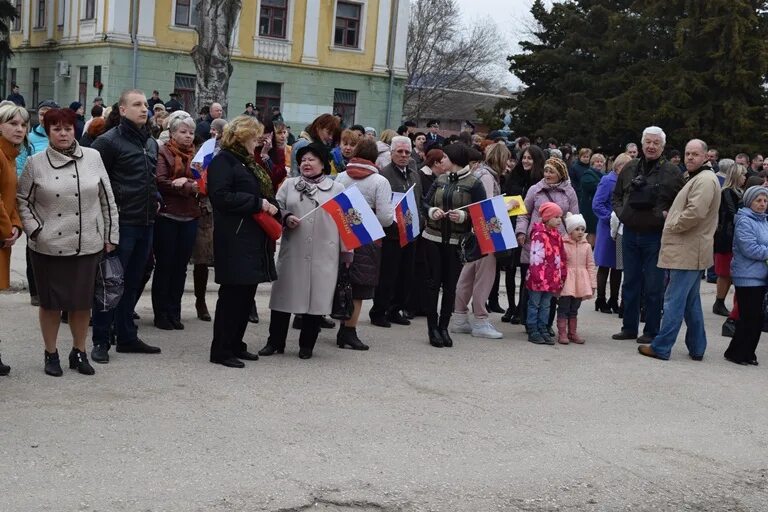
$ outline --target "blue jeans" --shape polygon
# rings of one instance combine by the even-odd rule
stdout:
[[[136,304],[138,291],[141,289],[144,272],[152,245],[154,229],[153,225],[141,226],[125,225],[121,224],[119,228],[120,236],[120,243],[116,250],[117,256],[120,260],[123,267],[124,277],[124,293],[117,307],[111,311],[103,312],[93,309],[93,345],[109,345],[109,335],[110,327],[114,324],[118,344],[130,344],[137,340],[137,327],[132,319],[132,315]]]
[[[625,226],[623,237],[624,278],[623,292],[624,312],[622,331],[632,334],[639,333],[640,303],[641,289],[644,295],[646,310],[646,320],[643,332],[647,335],[654,336],[659,332],[664,294],[664,271],[657,266],[661,243],[661,233],[639,233]]]
[[[527,326],[529,335],[538,333],[547,332],[550,310],[550,305],[553,294],[548,292],[527,290],[528,296]]]
[[[703,356],[706,349],[707,343],[700,297],[701,270],[670,270],[670,278],[664,299],[664,314],[660,332],[654,339],[651,346],[655,353],[662,359],[669,359],[672,347],[675,343],[684,318],[687,327],[685,340],[690,356]]]
[[[197,220],[181,221],[174,220],[166,217],[158,216],[155,223],[154,245],[155,267],[152,288],[152,304],[155,318],[163,317],[180,320],[181,304],[187,272],[187,267],[194,248],[198,224]]]

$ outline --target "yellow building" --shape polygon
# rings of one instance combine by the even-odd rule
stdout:
[[[230,118],[244,110],[246,102],[254,102],[266,117],[272,106],[280,106],[286,122],[295,124],[295,133],[320,113],[339,112],[347,125],[356,123],[381,129],[399,124],[402,108],[402,91],[406,70],[406,53],[409,0],[245,0],[231,40],[233,68],[228,96]],[[11,45],[16,55],[8,63],[7,81],[19,84],[29,109],[45,98],[53,98],[63,105],[78,100],[89,108],[94,97],[102,96],[107,104],[116,101],[121,91],[134,86],[147,91],[158,90],[164,101],[175,90],[187,109],[194,109],[195,67],[189,54],[196,41],[197,0],[14,0],[21,17],[12,24]]]

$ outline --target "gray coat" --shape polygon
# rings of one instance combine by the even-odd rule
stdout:
[[[329,215],[324,210],[319,210],[302,220],[298,227],[294,229],[284,228],[277,263],[278,280],[272,283],[270,309],[297,314],[326,315],[331,313],[334,292],[336,284],[341,245],[337,227]],[[294,186],[301,178],[287,178],[278,190],[276,198],[284,218],[291,214],[300,218],[315,208],[315,204],[304,195],[304,199]],[[318,184],[315,199],[320,205],[345,190],[344,185],[327,178]]]

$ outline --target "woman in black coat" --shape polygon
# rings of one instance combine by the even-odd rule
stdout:
[[[258,283],[274,281],[277,277],[274,260],[274,245],[252,215],[264,211],[275,217],[278,213],[272,182],[267,172],[254,161],[253,155],[263,131],[263,126],[252,116],[239,116],[227,125],[221,140],[221,150],[208,167],[208,195],[213,208],[215,280],[220,285],[214,321],[210,361],[230,367],[241,368],[245,365],[241,360],[258,360],[258,355],[249,352],[243,338]]]

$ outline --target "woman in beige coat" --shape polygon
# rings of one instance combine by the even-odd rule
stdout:
[[[320,319],[331,312],[339,262],[341,244],[337,228],[331,217],[320,209],[303,219],[300,218],[345,190],[344,186],[330,179],[326,172],[330,167],[327,150],[316,143],[312,143],[299,150],[297,154],[300,176],[286,179],[278,191],[276,198],[283,216],[285,228],[282,236],[277,264],[278,280],[272,283],[270,304],[271,316],[268,342],[258,355],[266,356],[284,352],[291,312],[302,315],[299,358],[310,359],[320,328]]]

